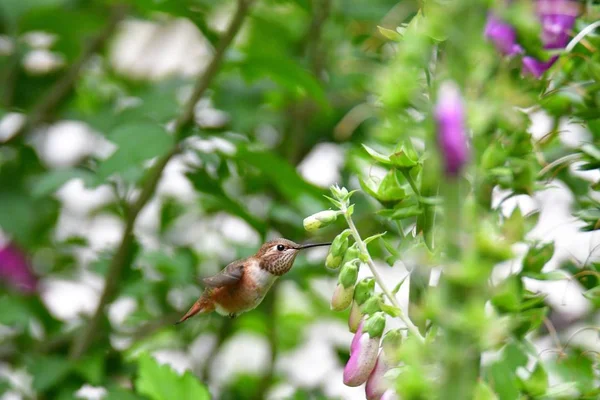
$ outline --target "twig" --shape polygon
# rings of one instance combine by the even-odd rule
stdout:
[[[64,74],[33,107],[26,120],[11,138],[5,142],[8,144],[14,142],[30,129],[36,126],[47,118],[51,111],[55,109],[66,99],[73,88],[79,76],[81,71],[90,58],[101,49],[113,33],[121,20],[127,15],[128,7],[123,5],[113,7],[112,15],[103,30],[86,45],[82,53],[79,57]]]
[[[104,314],[104,307],[113,300],[123,270],[129,262],[129,257],[134,239],[133,230],[138,214],[145,206],[152,196],[155,190],[164,169],[172,157],[180,151],[178,143],[169,153],[164,156],[153,166],[138,198],[131,207],[127,217],[124,232],[119,246],[110,264],[104,289],[97,307],[92,318],[87,325],[82,335],[75,339],[69,356],[73,359],[78,359],[85,353],[93,341]],[[219,42],[212,60],[204,72],[199,78],[192,94],[175,124],[175,134],[178,140],[182,140],[182,132],[193,120],[193,114],[194,106],[200,99],[216,75],[228,48],[239,31],[248,12],[252,0],[238,0],[238,6],[232,20]]]
[[[347,209],[346,208],[342,210],[348,225],[351,231],[358,248],[362,254],[366,255],[367,259],[366,263],[371,271],[376,282],[391,303],[398,311],[399,317],[405,324],[409,332],[423,344],[425,340],[418,329],[408,316],[405,315],[397,300],[390,290],[388,289],[376,268],[368,250],[359,233]]]

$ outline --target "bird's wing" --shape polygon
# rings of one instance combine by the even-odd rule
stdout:
[[[226,266],[222,271],[212,277],[204,278],[203,281],[206,287],[212,288],[233,285],[240,281],[243,275],[243,269],[246,259],[235,261]]]

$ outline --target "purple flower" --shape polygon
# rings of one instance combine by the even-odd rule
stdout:
[[[452,177],[456,177],[462,168],[467,163],[469,156],[469,152],[465,129],[465,118],[464,107],[461,95],[457,86],[453,83],[445,82],[441,86],[438,92],[438,99],[435,110],[435,117],[437,124],[438,142],[445,166],[446,175]]]
[[[575,0],[536,0],[536,10],[542,29],[541,38],[544,48],[549,50],[565,48],[569,41],[569,34],[575,23],[576,18],[579,13],[579,3]],[[517,42],[514,28],[509,24],[490,14],[485,29],[484,35],[495,44],[499,51],[506,55],[512,56],[523,51]],[[559,56],[554,56],[547,61],[541,61],[526,55],[523,59],[523,68],[524,72],[539,78],[556,62]]]
[[[368,400],[377,400],[391,387],[391,383],[384,376],[391,368],[398,364],[399,360],[396,354],[402,342],[402,336],[399,330],[395,329],[388,332],[382,340],[381,350],[378,357],[376,364],[367,381],[365,389],[366,396]]]
[[[517,44],[516,37],[516,31],[511,25],[490,14],[487,21],[484,33],[485,37],[494,43],[498,50],[504,54],[510,56],[520,52],[523,49]]]
[[[344,369],[343,378],[344,383],[348,386],[355,387],[365,383],[375,366],[377,358],[381,336],[385,327],[385,315],[381,312],[377,312],[371,316],[362,323],[356,333],[352,342],[350,352],[350,358]]]
[[[577,1],[569,0],[538,0],[536,9],[542,26],[542,40],[545,49],[560,49],[565,47],[569,41],[569,31],[573,28],[577,16],[579,12],[579,6]]]
[[[0,249],[0,280],[20,291],[24,293],[34,293],[37,287],[37,279],[32,273],[28,262],[24,254],[13,244],[9,244]]]
[[[546,61],[540,61],[532,57],[527,56],[523,58],[522,62],[523,64],[523,69],[525,73],[529,73],[539,79],[544,73],[546,71],[555,63],[559,56],[553,56],[550,60]]]

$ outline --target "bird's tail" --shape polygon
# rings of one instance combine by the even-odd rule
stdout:
[[[175,325],[182,323],[193,316],[199,313],[207,313],[211,312],[215,310],[215,305],[211,299],[204,296],[200,297],[188,311]]]

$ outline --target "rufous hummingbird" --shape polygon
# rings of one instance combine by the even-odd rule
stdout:
[[[232,318],[244,312],[250,311],[259,305],[277,278],[288,272],[291,268],[299,251],[308,248],[330,245],[332,243],[307,244],[301,245],[286,239],[277,239],[264,243],[254,256],[232,262],[216,275],[202,279],[206,287],[204,292],[189,310],[177,323],[181,323],[199,313],[209,313],[215,311],[220,314],[228,316]]]

